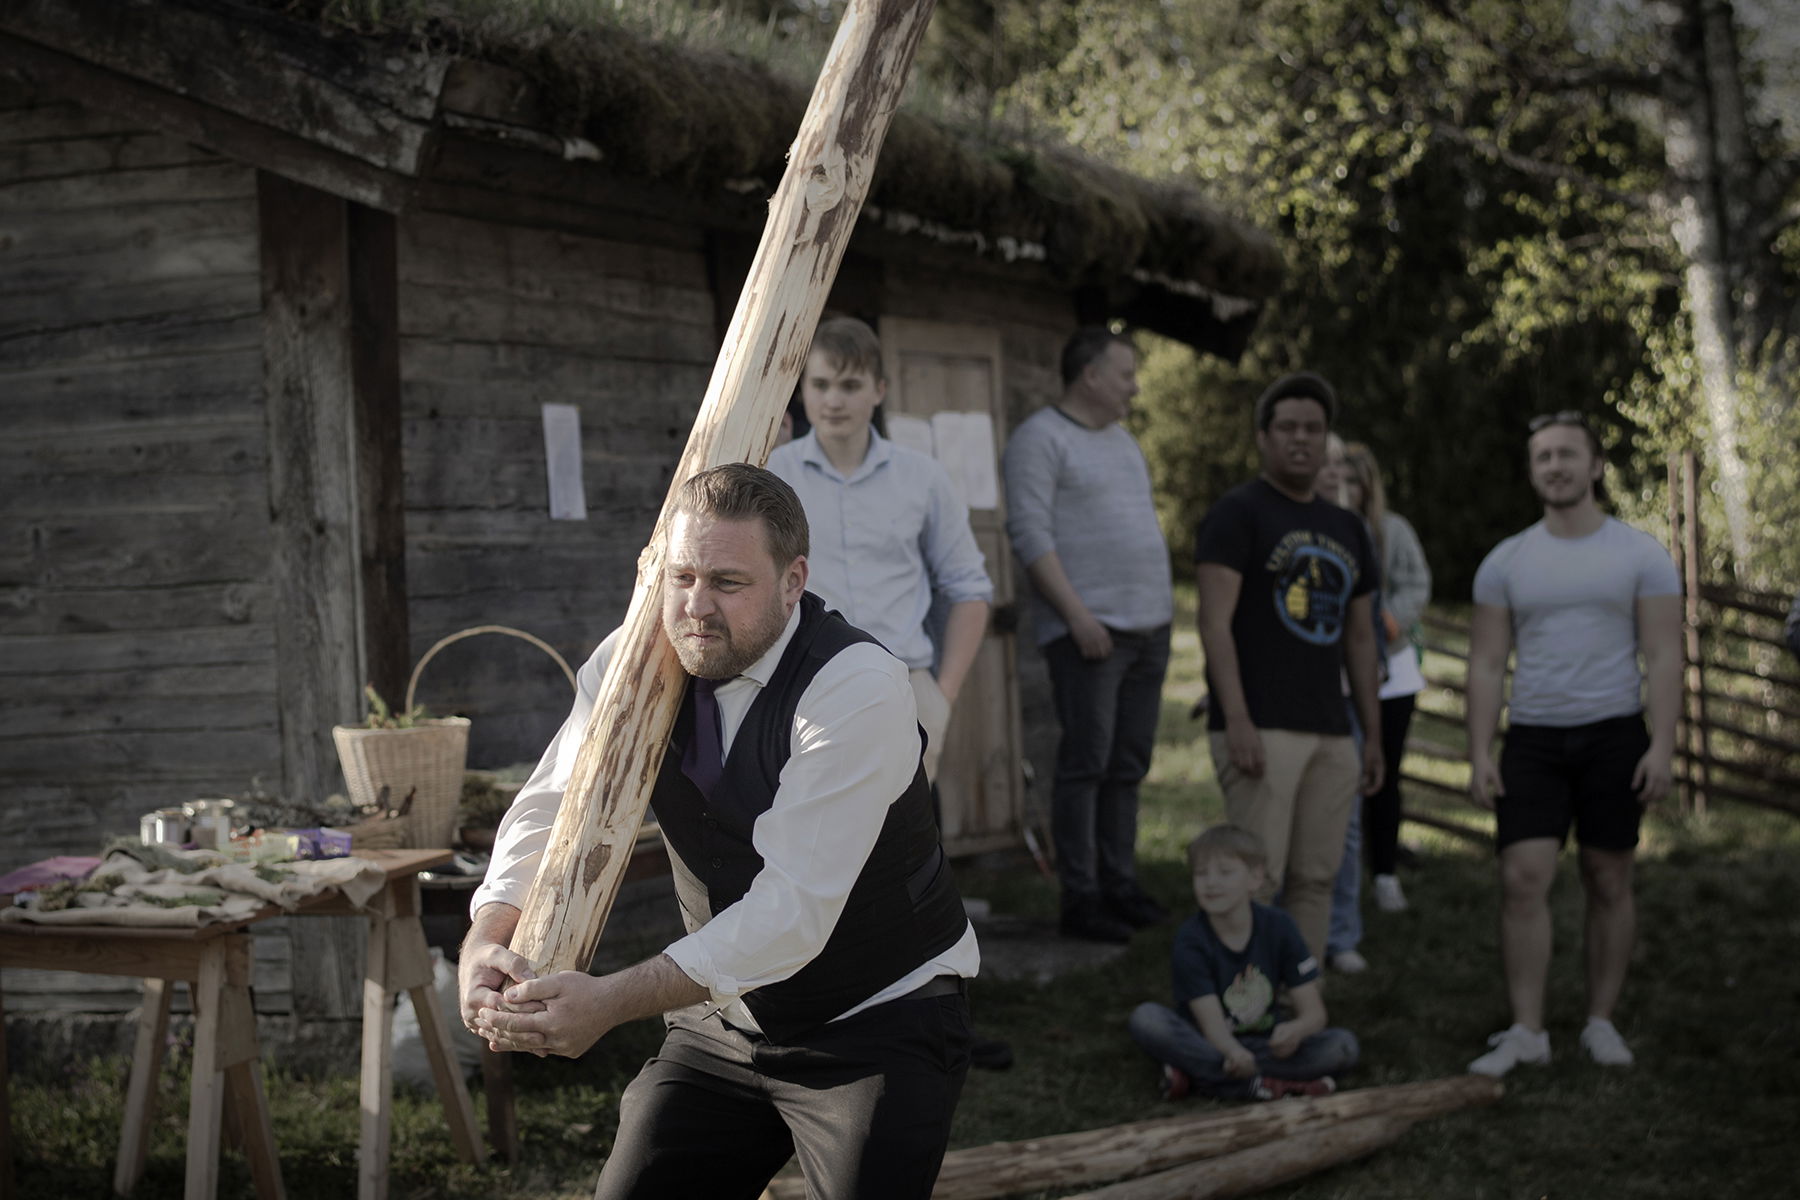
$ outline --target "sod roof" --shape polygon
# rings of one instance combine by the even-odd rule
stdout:
[[[576,21],[496,21],[465,0],[347,15],[345,5],[324,0],[260,0],[261,6],[351,29],[359,35],[422,41],[517,71],[542,89],[537,120],[548,134],[590,142],[613,171],[706,195],[756,181],[773,190],[811,88],[739,54],[660,42],[597,17]],[[1200,290],[1250,307],[1274,294],[1281,281],[1281,253],[1271,236],[1217,208],[1192,189],[1137,177],[1070,148],[1041,139],[1005,138],[955,128],[902,109],[893,122],[867,202],[889,221],[931,226],[999,256],[1041,258],[1055,277],[1072,283],[1131,276],[1178,290]]]

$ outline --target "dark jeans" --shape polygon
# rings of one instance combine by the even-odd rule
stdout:
[[[661,1200],[683,1197],[754,1200],[791,1156],[797,1155],[812,1197],[927,1200],[946,1149],[951,1121],[969,1065],[969,1019],[964,995],[893,1000],[819,1028],[786,1046],[728,1028],[704,1004],[670,1013],[665,1043],[622,1094],[618,1134],[595,1191],[596,1200]]]
[[[1381,789],[1363,801],[1363,838],[1372,874],[1383,875],[1396,874],[1401,812],[1400,775],[1406,738],[1414,710],[1416,695],[1406,695],[1383,700],[1380,704],[1384,774]]]
[[[1191,1022],[1168,1005],[1148,1002],[1139,1005],[1129,1017],[1128,1030],[1138,1046],[1157,1062],[1172,1065],[1187,1075],[1197,1092],[1215,1097],[1248,1099],[1254,1095],[1255,1080],[1229,1077],[1225,1072],[1224,1057]],[[1330,1027],[1303,1039],[1293,1054],[1283,1060],[1270,1053],[1267,1036],[1241,1035],[1237,1040],[1255,1057],[1259,1074],[1274,1078],[1305,1081],[1350,1070],[1357,1063],[1360,1050],[1356,1037],[1346,1029]]]
[[[1149,768],[1160,709],[1162,685],[1169,661],[1170,629],[1166,626],[1146,632],[1111,631],[1113,653],[1101,660],[1085,660],[1070,635],[1054,640],[1042,648],[1050,673],[1061,731],[1052,797],[1052,832],[1064,906],[1091,901],[1102,893],[1117,894],[1135,887],[1135,848],[1139,785]]]

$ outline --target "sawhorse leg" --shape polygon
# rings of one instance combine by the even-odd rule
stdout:
[[[484,1044],[481,1053],[484,1092],[486,1096],[489,1138],[496,1154],[510,1165],[518,1162],[518,1131],[512,1079],[512,1065],[509,1052],[491,1052]]]
[[[154,1112],[157,1084],[165,1053],[172,987],[170,980],[146,977],[143,981],[143,997],[131,1065],[113,1184],[115,1195],[122,1197],[130,1196],[143,1173],[146,1163],[150,1128]]]
[[[263,1200],[285,1200],[285,1190],[276,1153],[272,1119],[262,1081],[253,1003],[247,987],[230,987],[224,992],[221,1017],[225,1094],[233,1124],[251,1172],[256,1195]]]
[[[462,1160],[479,1165],[486,1158],[469,1093],[456,1063],[448,1029],[436,1006],[431,963],[419,915],[417,880],[409,878],[394,881],[372,904],[364,985],[361,1088],[362,1110],[358,1200],[386,1200],[391,1131],[393,998],[402,990],[410,993],[453,1141]]]
[[[15,1192],[14,1167],[11,1144],[10,1099],[10,1082],[5,1040],[4,1005],[0,1000],[0,1200],[13,1200]]]
[[[265,1200],[283,1200],[285,1195],[274,1145],[272,1123],[258,1072],[259,1049],[248,987],[248,937],[219,938],[203,952],[192,994],[196,1010],[185,1200],[216,1200],[224,1097],[229,1090],[258,1196]]]

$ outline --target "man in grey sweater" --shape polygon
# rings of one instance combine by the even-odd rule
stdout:
[[[1052,821],[1062,898],[1061,931],[1067,936],[1114,942],[1128,941],[1132,929],[1161,922],[1168,912],[1137,885],[1135,871],[1138,788],[1150,762],[1169,654],[1172,584],[1168,550],[1155,517],[1148,466],[1134,438],[1120,424],[1137,392],[1135,350],[1125,337],[1097,327],[1078,330],[1062,351],[1063,396],[1025,420],[1013,434],[1004,455],[1009,537],[1030,581],[1034,632],[1049,669],[1061,730],[1052,800]]]

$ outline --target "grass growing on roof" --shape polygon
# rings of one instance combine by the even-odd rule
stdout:
[[[1500,1104],[1427,1122],[1371,1158],[1265,1193],[1274,1197],[1368,1200],[1508,1200],[1552,1196],[1688,1200],[1696,1195],[1790,1195],[1800,1171],[1793,1116],[1799,1111],[1800,913],[1792,894],[1800,870],[1800,820],[1721,804],[1703,821],[1660,810],[1648,824],[1639,870],[1639,942],[1618,1019],[1640,1060],[1633,1071],[1607,1071],[1585,1062],[1574,1042],[1582,1020],[1579,885],[1566,855],[1553,903],[1557,946],[1548,1001],[1555,1062],[1514,1071]],[[1345,1086],[1388,1084],[1459,1073],[1507,1021],[1498,963],[1492,851],[1419,826],[1406,827],[1421,864],[1402,873],[1412,910],[1389,916],[1366,907],[1368,974],[1328,979],[1330,1016],[1359,1034],[1366,1064]],[[1211,1102],[1190,1100],[1181,1111],[1154,1098],[1155,1070],[1125,1036],[1124,1017],[1139,1000],[1166,997],[1168,928],[1141,933],[1119,961],[1042,986],[980,981],[973,996],[979,1032],[1011,1041],[1018,1062],[1008,1073],[971,1072],[952,1134],[957,1148],[1203,1109]],[[619,1029],[580,1062],[519,1058],[515,1067],[522,1165],[469,1168],[456,1160],[435,1101],[403,1092],[396,1096],[392,1196],[567,1200],[589,1196],[616,1121],[618,1095],[661,1036],[654,1021]],[[1183,915],[1193,910],[1182,850],[1193,833],[1222,814],[1201,729],[1186,714],[1203,689],[1190,588],[1183,588],[1156,756],[1140,819],[1140,860],[1146,885]],[[117,1133],[124,1064],[112,1058],[14,1078],[13,1115],[21,1194],[105,1195]],[[335,1200],[354,1191],[357,1094],[355,1078],[306,1079],[275,1072],[267,1082],[288,1194],[298,1200]],[[187,1056],[178,1049],[161,1086],[148,1175],[136,1195],[151,1199],[181,1195]],[[988,898],[998,911],[1052,917],[1055,889],[1023,859],[958,873],[966,894]],[[227,1154],[220,1195],[249,1195],[249,1178],[239,1156]],[[1459,820],[1481,825],[1483,817],[1463,805]]]
[[[732,7],[674,0],[281,0],[279,7],[355,33],[426,42],[519,70],[543,89],[549,133],[584,137],[599,148],[609,169],[707,194],[748,184],[773,192],[835,29],[841,6],[819,5],[821,16],[758,20]],[[929,220],[954,232],[1044,246],[1046,267],[1064,281],[1144,269],[1251,299],[1267,299],[1279,288],[1282,257],[1274,240],[1218,210],[1190,189],[1137,177],[1076,151],[983,96],[953,89],[922,66],[914,70],[871,183],[868,202],[877,208]]]

